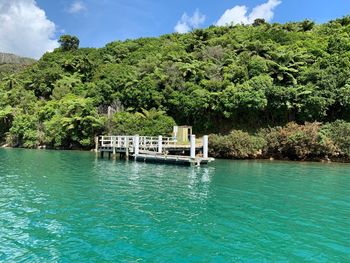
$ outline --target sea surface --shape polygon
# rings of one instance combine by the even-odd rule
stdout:
[[[20,150],[0,150],[0,262],[298,262],[350,262],[350,165],[259,161],[228,161],[218,160],[208,166],[198,167],[185,167],[169,165],[161,165],[99,159],[92,153],[78,152]]]

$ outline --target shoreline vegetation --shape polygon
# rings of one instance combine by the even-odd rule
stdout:
[[[239,130],[233,130],[230,134],[222,136],[218,135],[211,135],[209,149],[210,155],[217,158],[234,159],[261,159],[301,161],[350,162],[350,123],[342,121],[335,122],[322,125],[321,123],[306,123],[302,126],[295,123],[289,123],[283,127],[278,127],[262,129],[254,133],[250,133]]]
[[[350,17],[344,17],[321,25],[308,20],[283,24],[270,24],[258,18],[252,25],[239,25],[223,27],[212,26],[206,29],[196,29],[187,34],[169,34],[158,37],[112,42],[101,48],[79,48],[79,40],[76,36],[65,35],[60,38],[61,47],[37,60],[26,64],[19,58],[0,61],[0,145],[6,145],[10,147],[89,150],[93,147],[95,135],[108,134],[135,134],[153,136],[170,134],[174,125],[191,125],[195,134],[210,134],[209,146],[211,155],[217,158],[240,159],[316,160],[350,162]]]
[[[275,160],[290,161],[333,162],[350,163],[350,123],[342,121],[335,122],[322,125],[321,123],[306,123],[302,126],[295,123],[289,123],[283,127],[264,128],[252,133],[240,130],[234,130],[226,135],[210,134],[209,149],[210,156],[220,159],[245,160]],[[56,148],[44,145],[40,145],[35,149],[46,149],[53,150]],[[5,143],[1,143],[0,148],[17,148]],[[84,150],[81,148],[70,148],[70,150]],[[32,147],[20,147],[23,148],[34,148]]]

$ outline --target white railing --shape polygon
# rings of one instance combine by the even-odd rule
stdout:
[[[133,136],[101,136],[99,140],[101,147],[109,147],[122,148],[126,148],[132,146],[133,142]]]
[[[128,155],[131,151],[136,156],[140,154],[140,152],[149,152],[161,154],[165,152],[164,148],[180,148],[188,145],[178,145],[176,139],[169,137],[163,137],[139,136],[135,136],[104,136],[96,137],[96,151],[101,150],[101,152],[106,151],[113,152],[114,155],[117,152],[124,152]],[[196,157],[196,151],[199,146],[198,145],[196,142],[196,135],[191,135],[190,143],[189,147],[190,151],[190,158],[195,159]],[[206,134],[202,139],[202,143],[199,147],[202,147],[203,152],[203,156],[206,160],[208,157],[208,137]]]
[[[103,147],[126,148],[134,148],[135,136],[101,136],[99,139],[100,146]],[[139,136],[139,145],[140,149],[157,149],[159,146],[161,140],[161,142],[163,147],[172,146],[176,145],[176,141],[174,138],[168,137],[159,137],[143,136]]]

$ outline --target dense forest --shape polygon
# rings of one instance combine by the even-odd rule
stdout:
[[[119,133],[156,135],[169,133],[174,123],[192,125],[197,134],[209,133],[225,135],[213,137],[212,155],[224,157],[254,157],[260,148],[275,155],[284,155],[281,149],[287,147],[287,153],[292,152],[296,159],[315,155],[326,156],[331,152],[337,155],[346,155],[346,147],[350,147],[350,137],[347,142],[339,129],[347,136],[350,118],[350,17],[345,17],[319,25],[309,21],[281,24],[270,24],[258,18],[252,25],[239,25],[224,27],[212,26],[206,29],[196,29],[187,34],[170,34],[159,37],[113,42],[100,49],[90,48],[79,48],[79,39],[66,35],[60,38],[61,47],[50,53],[46,53],[40,60],[18,72],[2,74],[0,84],[0,141],[11,146],[36,147],[43,145],[54,148],[88,148],[92,146],[96,134]],[[309,143],[313,148],[315,141],[321,145],[301,156],[296,153],[299,146],[288,145],[279,136],[302,144],[301,148]],[[236,153],[234,149],[242,140],[247,153]],[[313,131],[316,135],[304,143],[301,134],[310,135]],[[115,115],[107,117],[107,110],[109,106],[116,110]],[[343,142],[336,142],[341,135]],[[292,132],[299,131],[296,138]],[[286,137],[289,131],[292,135]]]

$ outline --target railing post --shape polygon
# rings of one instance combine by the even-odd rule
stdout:
[[[190,151],[190,157],[193,159],[195,159],[196,153],[196,137],[195,135],[191,135],[191,139],[190,142],[191,146]]]
[[[163,149],[163,140],[162,136],[159,136],[158,139],[158,153],[162,153]]]
[[[138,154],[139,156],[139,147],[140,139],[139,135],[135,135],[137,136],[134,136],[134,152],[136,158]]]
[[[203,158],[207,159],[208,157],[208,136],[206,135],[204,136],[203,137]]]
[[[117,137],[113,136],[109,139],[111,139],[112,153],[112,157],[114,161],[116,158],[116,138]]]
[[[129,139],[126,135],[124,138],[125,140],[125,147],[124,145],[125,149],[125,154],[126,160],[129,160]]]

